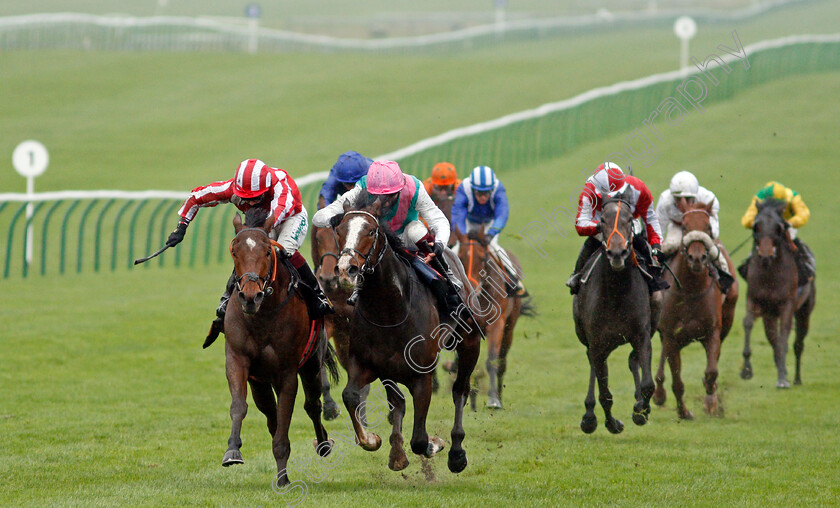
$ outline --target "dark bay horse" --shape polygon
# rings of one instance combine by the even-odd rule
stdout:
[[[619,346],[629,342],[632,347],[628,362],[635,384],[635,402],[632,419],[638,426],[647,423],[650,411],[649,401],[654,390],[654,383],[651,376],[651,341],[652,317],[647,284],[640,270],[635,266],[636,258],[632,246],[632,208],[624,195],[620,194],[615,198],[607,198],[602,205],[602,216],[599,226],[603,239],[602,246],[585,265],[582,286],[573,301],[573,311],[577,336],[586,349],[590,367],[590,383],[585,403],[586,411],[580,425],[585,433],[593,433],[597,426],[597,419],[594,413],[595,400],[594,389],[596,379],[599,387],[599,399],[605,414],[605,426],[612,433],[620,433],[624,427],[623,423],[611,415],[613,400],[608,385],[608,372],[607,359],[610,353]],[[638,374],[641,367],[641,380]]]
[[[776,387],[789,389],[790,385],[787,379],[786,358],[788,347],[788,339],[795,317],[796,331],[794,347],[796,362],[794,384],[801,384],[800,367],[805,338],[808,332],[810,316],[816,301],[816,287],[813,279],[800,286],[795,258],[796,247],[790,236],[787,223],[782,216],[786,203],[773,199],[768,199],[759,204],[753,227],[753,253],[747,266],[747,303],[744,321],[745,341],[743,353],[744,363],[741,375],[745,380],[752,377],[750,337],[755,318],[762,317],[766,336],[773,349],[778,376]]]
[[[507,278],[504,267],[491,255],[482,229],[465,235],[456,228],[455,232],[459,242],[458,256],[465,270],[467,277],[475,292],[474,300],[479,301],[482,309],[475,313],[476,317],[486,336],[488,352],[486,364],[489,380],[488,399],[485,406],[492,409],[503,409],[502,392],[504,385],[503,380],[507,364],[506,358],[512,344],[514,328],[521,315],[533,316],[533,309],[522,297],[515,294],[509,296]],[[507,253],[521,273],[521,266],[518,260],[511,252]]]
[[[454,203],[456,187],[453,183],[452,185],[440,186],[433,186],[430,196],[435,204],[451,222],[451,210]]]
[[[426,419],[432,395],[432,374],[443,347],[457,350],[459,370],[452,389],[455,413],[448,467],[453,472],[461,472],[467,465],[467,457],[462,445],[465,434],[462,423],[463,409],[470,391],[469,380],[479,355],[480,335],[476,326],[440,325],[436,299],[430,289],[421,283],[410,263],[394,251],[404,247],[380,217],[381,198],[363,193],[351,209],[347,209],[336,230],[341,248],[338,268],[340,281],[347,289],[360,285],[359,298],[350,321],[350,335],[347,384],[343,392],[343,399],[353,424],[358,444],[365,450],[376,451],[381,445],[380,437],[364,428],[359,417],[362,388],[379,378],[385,384],[391,416],[392,429],[389,468],[400,471],[409,465],[403,448],[402,423],[405,412],[405,400],[398,391],[386,388],[397,383],[405,385],[412,395],[414,406],[414,423],[410,449],[416,454],[431,457],[444,447],[443,439],[429,436],[426,430]],[[457,257],[447,250],[447,259],[452,270],[464,281],[465,277]],[[466,286],[460,294],[468,302],[469,291]]]
[[[324,317],[325,334],[333,340],[339,363],[346,370],[347,364],[349,341],[349,320],[354,308],[346,303],[351,293],[339,285],[336,271],[339,255],[338,239],[333,228],[321,228],[313,227],[311,236],[312,258],[316,276],[322,288],[332,303],[336,313]],[[324,419],[332,420],[338,417],[340,413],[340,409],[331,395],[329,378],[326,371],[322,370],[321,375]]]
[[[225,317],[225,336],[226,374],[232,399],[230,410],[232,428],[222,466],[242,464],[240,430],[247,411],[247,388],[250,384],[253,399],[258,409],[266,416],[278,472],[276,480],[278,486],[288,485],[286,466],[291,450],[288,433],[298,387],[298,375],[302,381],[305,397],[304,409],[314,425],[317,453],[324,458],[331,452],[332,444],[321,422],[321,411],[319,374],[323,365],[327,365],[334,377],[337,371],[326,337],[315,333],[317,329],[310,319],[305,302],[296,288],[296,275],[293,268],[283,258],[282,248],[268,236],[274,219],[265,220],[265,213],[259,214],[260,209],[251,209],[246,215],[246,226],[237,214],[233,221],[236,234],[230,245],[237,280]]]
[[[694,341],[700,341],[705,349],[707,360],[703,383],[706,391],[703,410],[712,415],[721,415],[721,408],[717,391],[718,364],[722,342],[732,326],[738,288],[737,280],[728,291],[725,302],[715,277],[716,270],[711,261],[723,255],[731,271],[732,264],[723,246],[712,239],[711,219],[712,203],[683,204],[681,200],[677,207],[683,214],[681,224],[683,237],[681,246],[670,263],[673,268],[673,275],[667,274],[666,279],[671,285],[669,290],[665,293],[659,327],[662,349],[653,399],[656,404],[663,405],[666,399],[664,365],[667,357],[673,379],[672,387],[676,400],[678,416],[683,419],[693,419],[693,414],[684,405],[684,384],[681,378],[681,349]],[[679,286],[675,283],[674,277],[681,282]]]

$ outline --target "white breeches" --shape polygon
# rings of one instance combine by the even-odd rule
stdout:
[[[280,223],[275,225],[271,232],[270,237],[275,240],[290,254],[297,252],[303,244],[307,234],[308,228],[308,215],[305,207],[297,214],[289,217]]]
[[[420,220],[416,221],[412,221],[406,225],[402,233],[398,235],[406,246],[413,246],[425,236],[429,231],[425,225]]]

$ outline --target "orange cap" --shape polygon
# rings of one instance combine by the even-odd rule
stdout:
[[[442,186],[455,184],[457,180],[457,173],[454,165],[448,162],[440,162],[435,165],[432,171],[431,180],[434,185]]]

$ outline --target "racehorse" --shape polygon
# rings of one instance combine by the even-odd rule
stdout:
[[[784,202],[773,199],[768,199],[759,204],[753,227],[753,253],[747,266],[747,303],[744,321],[745,340],[743,353],[744,361],[741,377],[749,380],[752,376],[750,337],[755,318],[762,317],[766,336],[774,351],[774,357],[778,375],[776,388],[790,388],[787,378],[786,359],[788,347],[788,339],[794,317],[796,322],[796,334],[794,348],[796,363],[794,384],[801,384],[800,367],[805,338],[808,332],[810,316],[816,301],[816,288],[814,279],[800,285],[794,253],[796,247],[790,236],[788,223],[783,219]]]
[[[712,239],[711,220],[712,203],[683,204],[681,200],[677,205],[682,214],[682,245],[670,263],[673,267],[673,276],[665,275],[671,286],[665,294],[659,326],[662,349],[653,399],[656,404],[663,405],[666,399],[664,365],[666,357],[673,377],[672,388],[676,399],[678,416],[682,419],[693,419],[693,414],[684,405],[684,384],[681,378],[681,350],[693,341],[700,341],[706,351],[707,363],[703,381],[706,392],[703,409],[710,415],[721,415],[721,408],[717,391],[718,364],[722,342],[728,334],[733,322],[735,304],[738,296],[737,280],[727,293],[725,302],[715,277],[716,270],[711,261],[722,255],[731,271],[732,264],[723,246]]]
[[[312,257],[316,275],[322,288],[332,303],[336,314],[326,315],[324,321],[325,332],[328,337],[332,337],[339,362],[346,371],[349,342],[349,327],[348,322],[354,308],[346,303],[350,293],[339,285],[338,278],[335,274],[339,255],[338,241],[335,232],[332,228],[321,228],[313,227],[311,237]],[[321,388],[323,399],[323,412],[325,420],[332,420],[340,416],[340,409],[331,395],[329,377],[326,371],[322,369],[321,376]]]
[[[337,378],[337,367],[325,336],[318,333],[317,323],[310,320],[306,304],[296,288],[297,276],[279,244],[268,238],[274,218],[265,219],[265,211],[254,208],[247,212],[244,226],[238,214],[232,219],[236,235],[230,245],[236,277],[234,292],[226,311],[224,327],[225,337],[226,374],[232,399],[230,410],[232,428],[222,466],[242,464],[240,430],[247,411],[247,384],[251,387],[253,399],[258,409],[266,416],[268,429],[273,438],[272,447],[277,465],[277,486],[283,486],[289,483],[285,468],[291,451],[288,433],[300,376],[305,396],[304,409],[314,425],[317,453],[324,458],[331,452],[332,444],[321,422],[321,411],[319,375],[322,365],[326,365],[333,376]]]
[[[467,277],[475,292],[477,300],[482,300],[482,311],[476,313],[476,317],[486,336],[488,351],[486,364],[489,380],[488,399],[485,406],[492,409],[502,409],[503,378],[506,371],[506,358],[513,341],[513,332],[520,315],[533,316],[533,307],[521,297],[508,291],[507,277],[501,262],[490,255],[483,228],[465,235],[456,228],[455,230],[459,243],[458,256],[465,269]],[[520,272],[522,268],[518,260],[511,252],[507,253]]]
[[[348,381],[342,395],[353,425],[359,445],[366,450],[375,452],[381,445],[380,437],[364,428],[358,415],[361,402],[361,389],[378,378],[385,384],[391,417],[392,429],[389,468],[397,471],[409,466],[403,446],[402,423],[405,412],[405,400],[397,390],[386,388],[401,383],[409,389],[414,402],[414,423],[410,449],[416,454],[431,457],[444,448],[443,439],[429,436],[426,430],[426,420],[432,392],[432,372],[438,361],[441,348],[456,349],[459,361],[459,370],[452,389],[455,413],[448,467],[453,472],[461,472],[467,465],[467,457],[462,445],[465,434],[462,423],[463,409],[469,394],[469,380],[479,355],[480,337],[476,326],[444,324],[440,326],[436,300],[430,289],[421,283],[410,262],[395,251],[404,249],[402,243],[380,216],[381,198],[363,192],[351,210],[350,203],[345,203],[345,212],[336,230],[341,248],[338,269],[340,283],[348,288],[357,287],[359,297],[350,321],[350,336],[348,366]],[[449,266],[464,281],[463,269],[454,254],[445,249]],[[468,301],[469,289],[465,287],[460,292],[462,300]],[[463,314],[457,312],[456,321]]]
[[[577,336],[586,349],[590,367],[590,378],[588,392],[585,402],[586,411],[579,426],[586,433],[592,433],[596,428],[594,385],[597,379],[599,390],[599,399],[605,414],[605,426],[612,433],[618,434],[625,428],[621,421],[613,417],[611,411],[613,400],[608,387],[608,374],[607,359],[610,353],[620,345],[629,342],[632,347],[628,362],[635,384],[635,402],[632,419],[638,426],[647,423],[650,411],[649,402],[655,386],[651,376],[651,333],[652,325],[648,286],[636,264],[636,255],[632,248],[632,209],[624,193],[615,197],[604,200],[599,228],[603,239],[602,246],[590,259],[584,269],[581,289],[573,299],[573,311]]]

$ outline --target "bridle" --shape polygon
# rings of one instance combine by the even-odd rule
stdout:
[[[474,245],[482,245],[480,241],[474,240],[469,240],[461,246],[469,246],[468,262],[465,268],[466,273],[469,280],[474,286],[476,288],[480,291],[482,283],[472,277],[473,270],[474,258],[478,256],[474,256]]]
[[[330,256],[335,258],[337,263],[340,256],[339,254],[331,251],[321,254],[319,259],[318,266],[323,265],[324,258]],[[334,228],[328,228],[331,232],[337,248],[339,244],[338,239],[336,234]]]
[[[605,240],[602,240],[602,244],[605,251],[609,248],[609,244],[612,237],[616,234],[624,241],[624,248],[629,249],[631,258],[635,266],[638,266],[638,261],[636,257],[635,251],[632,247],[633,233],[633,229],[631,226],[629,236],[626,238],[618,229],[618,224],[621,213],[621,205],[623,204],[627,205],[629,210],[631,206],[629,202],[623,199],[616,199],[609,202],[615,201],[618,205],[616,211],[615,222],[614,220],[613,228]]]
[[[373,244],[366,254],[354,248],[345,248],[341,250],[339,257],[348,254],[352,255],[355,254],[359,256],[364,260],[362,264],[359,268],[361,274],[368,274],[372,273],[382,260],[388,247],[387,241],[383,238],[384,244],[379,253],[374,263],[370,265],[371,259],[380,239],[383,235],[381,234],[377,218],[372,214],[368,212],[359,210],[345,212],[345,215],[356,214],[366,215],[372,219],[376,225],[375,234]]]
[[[282,249],[282,246],[277,242],[269,237],[269,241],[271,246],[270,250],[272,261],[269,265],[269,270],[265,277],[261,276],[254,272],[247,272],[235,278],[235,287],[236,291],[242,291],[242,282],[257,282],[258,284],[262,281],[260,291],[264,293],[267,298],[274,293],[273,283],[275,282],[278,271],[278,259],[277,248]],[[258,231],[268,237],[268,233],[262,228],[244,228],[239,231],[230,242],[229,250],[233,258],[233,244],[237,237],[241,234],[248,231]],[[292,290],[295,284],[295,278],[291,277],[289,285],[287,298],[282,302],[281,306],[285,304],[291,297],[293,293]]]
[[[709,218],[711,218],[711,214],[704,209],[692,209],[687,211],[683,212],[683,219],[680,225],[684,224],[685,220],[684,219],[686,215],[693,213],[701,213],[705,214]],[[703,243],[701,240],[698,239],[691,241],[687,244],[681,241],[681,250],[685,256],[687,254],[688,248],[692,243],[696,243],[698,242]],[[683,238],[688,233],[683,227]],[[711,237],[711,233],[707,233],[710,237]],[[706,246],[707,253],[709,249]]]

